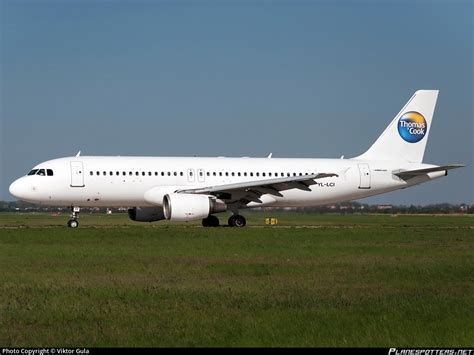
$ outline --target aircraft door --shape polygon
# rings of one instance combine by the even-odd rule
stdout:
[[[364,163],[362,164],[358,164],[360,176],[360,180],[359,189],[370,189],[371,187],[371,181],[370,168],[368,164]]]
[[[81,162],[76,161],[74,162],[70,162],[71,170],[71,187],[84,187],[84,180],[83,163]]]

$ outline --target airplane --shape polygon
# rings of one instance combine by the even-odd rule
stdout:
[[[191,157],[143,157],[81,156],[80,152],[75,156],[50,160],[37,165],[26,175],[14,181],[9,188],[10,193],[18,199],[42,205],[67,206],[71,211],[68,227],[76,228],[81,207],[127,207],[130,219],[139,222],[152,222],[161,220],[182,221],[202,220],[203,227],[214,227],[219,225],[219,220],[215,213],[230,211],[228,226],[245,227],[246,220],[238,210],[257,207],[292,207],[315,206],[363,198],[413,186],[445,176],[449,170],[466,166],[461,164],[454,164],[441,166],[422,163],[439,90],[418,90],[412,96],[379,137],[364,154],[348,159],[273,158],[271,153],[267,158]]]

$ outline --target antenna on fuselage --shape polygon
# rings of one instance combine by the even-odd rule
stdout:
[[[269,159],[273,158],[272,157],[272,153],[271,153],[266,157]]]
[[[81,155],[81,151],[78,151],[77,155],[76,153],[76,157],[79,157]]]

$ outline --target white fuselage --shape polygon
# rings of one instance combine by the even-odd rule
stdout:
[[[438,94],[438,90],[418,90],[365,153],[353,159],[307,159],[257,158],[137,157],[101,157],[77,156],[51,160],[37,165],[28,175],[18,179],[10,185],[10,194],[22,200],[45,205],[71,206],[71,217],[67,226],[74,228],[78,227],[77,214],[81,207],[127,207],[130,218],[135,221],[148,222],[166,219],[174,221],[186,221],[202,219],[203,227],[219,226],[219,220],[214,214],[226,211],[233,212],[228,221],[229,226],[242,227],[246,225],[245,218],[237,213],[239,209],[258,207],[297,207],[312,206],[358,199],[408,187],[447,175],[448,170],[463,167],[462,163],[440,166],[422,163]]]
[[[270,206],[287,207],[311,206],[358,199],[411,186],[443,176],[445,172],[434,172],[406,181],[392,174],[398,171],[420,169],[435,166],[421,163],[410,163],[402,161],[372,161],[352,159],[301,159],[279,158],[226,158],[160,157],[106,157],[79,156],[50,160],[38,165],[33,169],[50,169],[53,175],[28,175],[20,178],[11,185],[10,190],[13,195],[25,201],[46,205],[62,206],[143,207],[160,205],[160,200],[151,203],[145,197],[146,192],[153,188],[159,187],[163,194],[186,188],[204,187],[318,173],[335,172],[338,176],[329,177],[316,180],[316,184],[309,186],[309,191],[296,188],[281,191],[281,196],[266,193],[260,197],[260,202],[252,202],[238,208]]]

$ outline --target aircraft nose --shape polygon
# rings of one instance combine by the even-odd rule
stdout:
[[[27,193],[27,186],[25,182],[22,178],[16,180],[9,186],[9,190],[10,194],[19,199],[21,199],[25,197]]]

